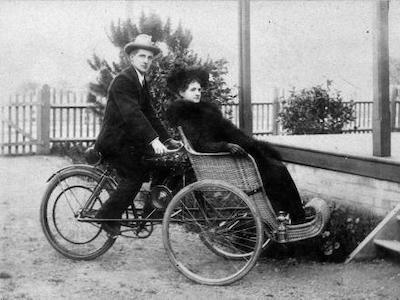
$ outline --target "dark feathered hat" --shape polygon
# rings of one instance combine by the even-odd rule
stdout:
[[[193,80],[198,80],[202,88],[207,88],[209,81],[209,74],[204,68],[200,67],[190,67],[188,68],[177,68],[171,72],[167,79],[167,86],[172,92],[177,93],[181,90],[185,89]]]

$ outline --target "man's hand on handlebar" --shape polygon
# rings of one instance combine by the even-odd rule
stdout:
[[[152,147],[155,153],[155,154],[160,155],[166,153],[168,149],[165,146],[159,139],[158,137],[152,141],[151,144]]]

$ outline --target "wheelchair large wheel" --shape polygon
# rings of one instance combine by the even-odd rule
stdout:
[[[251,220],[241,220],[239,219],[232,224],[231,227],[232,231],[234,229],[237,236],[236,239],[236,244],[242,243],[242,251],[238,251],[235,247],[233,248],[224,246],[214,242],[209,235],[201,235],[200,238],[205,245],[212,251],[216,254],[223,257],[227,259],[236,259],[240,260],[247,257],[251,257],[253,251],[252,247],[248,245],[250,241],[249,241],[248,237],[253,235],[255,231],[255,228]],[[229,190],[229,192],[219,193],[217,195],[221,201],[225,201],[226,197],[230,197],[231,193]],[[271,240],[270,238],[266,237],[263,242],[262,249],[263,250],[268,246]],[[244,216],[248,215],[245,212]],[[244,244],[247,247],[243,247]],[[249,251],[244,251],[247,249]]]
[[[224,247],[210,240],[208,236],[202,235],[200,237],[203,243],[212,251],[216,254],[227,259],[238,260],[251,256],[253,251],[251,247],[245,247],[250,251],[242,251],[238,252],[234,247],[232,251],[230,248]],[[239,224],[236,229],[239,235],[238,242],[242,241],[244,243],[248,243],[247,237],[249,232],[253,232],[254,228],[250,224],[246,222],[245,224]],[[267,248],[271,241],[271,238],[265,237],[262,246],[262,251]],[[242,225],[243,230],[239,229]]]
[[[200,284],[217,285],[224,285],[232,283],[246,275],[255,264],[262,250],[263,236],[263,224],[255,206],[249,199],[247,195],[237,188],[225,182],[212,180],[203,180],[189,185],[181,190],[172,200],[168,206],[163,219],[163,244],[173,265],[188,278]]]
[[[62,173],[55,175],[49,183],[42,200],[40,211],[40,220],[43,231],[50,244],[60,253],[69,258],[79,260],[91,260],[105,253],[113,244],[116,240],[102,230],[100,224],[92,222],[83,222],[78,220],[83,207],[86,202],[93,193],[96,186],[100,182],[101,175],[94,171],[86,169],[75,168]],[[90,208],[92,214],[99,209],[108,198],[110,194],[116,187],[115,181],[107,179],[102,188],[97,194]]]

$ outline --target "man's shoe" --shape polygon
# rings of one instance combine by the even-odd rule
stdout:
[[[103,230],[113,237],[117,237],[121,232],[120,233],[120,228],[121,224],[119,222],[115,221],[105,221],[100,223]],[[114,219],[111,217],[107,216],[105,211],[101,209],[97,211],[97,212],[95,215],[95,219]]]
[[[314,219],[316,215],[316,211],[315,211],[314,207],[308,206],[306,207],[304,207],[305,213],[305,219],[306,221],[310,221]]]
[[[120,223],[118,222],[113,222],[109,221],[111,222],[105,222],[101,224],[102,229],[108,233],[111,237],[116,238],[121,233],[120,228]]]

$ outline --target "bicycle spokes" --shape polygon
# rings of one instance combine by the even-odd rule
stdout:
[[[255,257],[259,255],[262,244],[262,224],[259,216],[255,214],[255,208],[245,196],[229,190],[229,188],[218,184],[197,182],[184,189],[174,198],[166,212],[169,218],[165,219],[163,228],[165,233],[164,244],[168,250],[171,259],[176,267],[189,278],[198,282],[209,284],[226,284],[244,276],[255,262]]]
[[[42,227],[48,239],[55,249],[66,256],[76,259],[91,259],[103,253],[110,247],[114,241],[111,241],[105,232],[101,230],[100,224],[92,222],[81,222],[80,217],[85,216],[84,207],[89,208],[92,215],[96,212],[109,197],[110,184],[107,189],[103,186],[99,185],[101,178],[98,174],[90,172],[86,170],[78,170],[67,174],[60,174],[50,183],[42,202],[41,211],[41,219]],[[97,188],[96,194],[92,193]]]

